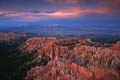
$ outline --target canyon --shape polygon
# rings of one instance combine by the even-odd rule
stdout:
[[[12,59],[12,61],[9,61],[9,65],[8,62],[2,63],[3,67],[1,67],[0,67],[3,71],[6,69],[5,73],[0,72],[0,75],[4,75],[5,76],[3,79],[10,80],[119,80],[120,78],[120,41],[116,42],[116,44],[110,43],[95,42],[88,38],[79,38],[75,37],[69,38],[46,37],[27,37],[30,35],[23,34],[21,35],[17,33],[6,33],[5,38],[4,35],[0,36],[0,41],[2,44],[4,40],[7,44],[3,50],[3,47],[0,47],[0,51],[4,51],[0,55],[3,56],[2,54],[7,53],[7,55],[4,55],[4,59],[2,60],[9,59],[7,60]],[[12,43],[18,43],[19,41],[19,44],[8,45],[11,44],[10,40],[12,40]],[[10,35],[6,37],[7,34],[12,34]],[[10,66],[9,69],[8,68],[7,70],[8,66]],[[11,73],[7,74],[5,74],[9,72]],[[6,48],[6,46],[8,47],[10,48]],[[4,44],[0,45],[3,46]],[[6,68],[4,68],[5,65]],[[10,37],[13,36],[15,37]]]

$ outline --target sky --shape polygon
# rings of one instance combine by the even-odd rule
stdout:
[[[57,25],[74,26],[94,26],[92,25],[99,26],[120,26],[120,0],[0,0],[0,26],[14,25],[27,24],[32,24],[49,25]]]

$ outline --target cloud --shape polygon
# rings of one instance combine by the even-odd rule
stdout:
[[[45,1],[56,3],[77,3],[81,0],[47,0]]]
[[[26,0],[22,0],[18,1],[14,0],[10,1],[12,0],[1,0],[0,3],[0,10],[9,10],[13,11],[14,10],[16,11],[25,9],[26,11],[28,10],[32,10],[30,11],[36,10],[35,13],[40,13],[39,10],[43,9],[43,10],[47,9],[46,11],[46,13],[49,8],[49,10],[54,9],[55,9],[55,11],[52,12],[57,12],[55,15],[57,14],[66,15],[66,13],[62,14],[64,13],[61,13],[61,10],[60,11],[58,10],[58,13],[56,10],[58,9],[66,9],[73,7],[77,7],[81,9],[81,7],[87,9],[85,8],[99,9],[103,8],[107,9],[106,8],[114,12],[115,10],[116,14],[118,12],[120,12],[119,8],[120,6],[120,0],[32,0],[28,1]],[[74,15],[71,13],[69,14],[67,15]],[[49,12],[51,13],[51,11],[48,11]],[[6,5],[8,6],[5,6]]]
[[[11,18],[16,19],[34,20],[46,19],[51,18],[59,18],[57,19],[62,18],[70,18],[83,16],[93,14],[105,14],[109,13],[109,10],[102,8],[83,8],[85,9],[81,8],[70,8],[65,10],[63,9],[62,9],[54,11],[41,11],[33,12],[35,11],[27,12],[22,11],[24,12],[20,11],[22,12],[18,11],[13,11],[15,12],[11,11],[0,11],[0,15],[2,15],[2,16]]]
[[[86,3],[88,5],[91,3],[95,4],[94,3],[96,4],[103,3],[106,5],[109,5],[107,4],[112,5],[119,5],[120,4],[120,0],[44,0],[47,2],[60,3]]]
[[[72,4],[76,4],[76,6],[79,5],[79,6],[87,7],[91,7],[91,6],[95,8],[98,7],[103,7],[103,6],[108,8],[112,8],[117,9],[115,8],[120,8],[120,0],[46,0],[46,2],[49,2],[61,4],[66,4],[67,7],[68,5],[67,4],[71,5]],[[81,4],[82,4],[82,5],[81,6]],[[85,6],[83,6],[83,5],[84,5]]]
[[[62,3],[67,4],[65,3],[69,4],[73,4],[84,3],[91,3],[97,1],[95,0],[44,0],[47,2],[58,3]]]
[[[119,11],[120,13],[120,0],[102,0],[101,5],[102,6],[109,8],[114,11],[115,10]]]
[[[119,5],[120,7],[120,0],[102,0],[101,2],[103,3],[101,4],[113,6],[118,6]]]
[[[103,8],[108,8],[110,10],[112,10],[110,11],[114,14],[112,15],[119,15],[120,13],[120,0],[101,0],[99,4],[99,5],[105,7]]]

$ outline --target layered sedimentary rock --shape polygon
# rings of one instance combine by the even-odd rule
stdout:
[[[25,53],[34,54],[32,55],[37,54],[36,59],[35,57],[34,62],[37,62],[38,65],[35,66],[30,69],[27,73],[25,79],[28,80],[32,79],[35,80],[119,80],[120,78],[120,51],[115,49],[118,48],[116,49],[120,48],[118,46],[119,43],[116,44],[114,49],[111,49],[111,47],[104,47],[101,46],[102,44],[100,46],[96,46],[96,43],[92,42],[90,39],[76,38],[72,38],[58,39],[54,37],[45,37],[43,38],[32,38],[28,39],[24,45],[22,46],[21,50]],[[99,44],[98,42],[97,44]],[[113,48],[114,46],[112,47]]]

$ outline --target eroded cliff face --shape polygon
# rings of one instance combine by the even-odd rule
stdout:
[[[24,53],[25,52],[29,53],[27,52],[31,53],[36,51],[40,48],[48,43],[53,42],[57,39],[54,37],[46,37],[40,38],[36,37],[34,38],[29,38],[26,42],[21,48],[21,49]]]
[[[103,45],[99,43],[94,42],[93,43],[90,39],[76,38],[72,38],[58,39],[54,37],[46,37],[42,38],[32,38],[28,39],[20,49],[22,52],[30,54],[35,55],[35,58],[31,61],[33,62],[29,62],[29,64],[33,63],[37,64],[29,70],[28,71],[25,78],[27,80],[69,80],[111,80],[119,80],[120,78],[120,51],[115,48],[116,49],[111,49],[111,47],[103,47]],[[114,46],[119,45],[118,44],[118,43],[115,45]],[[120,47],[117,46],[117,49]],[[99,44],[99,46],[95,46],[98,45]]]
[[[120,42],[119,40],[116,44],[111,47],[111,49],[120,51]]]
[[[88,68],[81,66],[79,66],[73,63],[62,62],[58,61],[51,61],[45,66],[38,66],[34,67],[30,70],[27,72],[27,76],[26,76],[25,80],[119,80],[120,76],[119,78],[119,74],[118,71],[111,70],[107,70],[99,68],[100,67],[91,66]]]
[[[56,37],[46,37],[38,38],[40,37],[36,37],[34,38],[29,38],[24,45],[23,47],[22,45],[22,50],[24,51],[28,51],[29,53],[29,50],[32,54],[32,50],[33,51],[44,46],[48,45],[49,46],[48,44],[51,44],[61,46],[67,46],[74,45],[79,43],[83,44],[87,44],[87,43],[91,42],[90,39],[76,38],[67,38],[63,39],[65,38],[61,39],[57,39]]]

